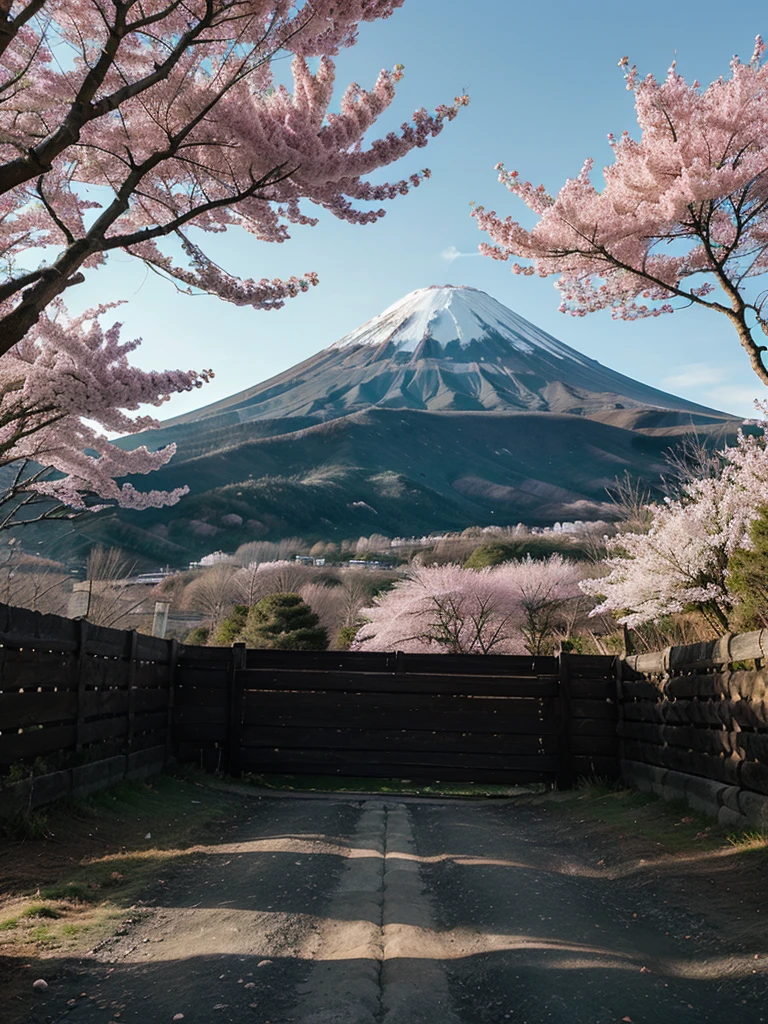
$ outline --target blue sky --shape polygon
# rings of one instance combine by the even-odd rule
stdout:
[[[372,84],[380,68],[402,63],[407,67],[394,105],[377,134],[396,128],[419,106],[433,107],[466,89],[472,101],[435,141],[380,177],[392,179],[429,165],[434,177],[410,195],[390,203],[384,220],[373,226],[351,226],[324,215],[316,228],[296,228],[289,243],[269,246],[239,231],[206,238],[207,249],[230,270],[256,279],[318,271],[321,284],[274,313],[235,308],[213,298],[182,296],[130,257],[118,255],[67,297],[73,309],[122,298],[129,301],[117,314],[126,323],[126,335],[145,339],[135,358],[144,368],[213,367],[217,378],[202,391],[177,397],[162,410],[164,417],[204,405],[270,377],[332,343],[414,288],[443,283],[478,286],[566,343],[628,375],[702,403],[746,415],[765,390],[752,371],[726,319],[696,309],[638,323],[613,322],[607,312],[577,319],[557,313],[558,297],[551,280],[514,277],[505,265],[475,255],[482,236],[469,216],[471,200],[522,219],[525,209],[497,181],[494,166],[499,160],[552,191],[579,171],[585,157],[594,156],[598,169],[611,158],[605,134],[636,131],[631,94],[626,91],[616,62],[625,54],[644,72],[662,75],[676,56],[681,74],[707,82],[724,73],[734,51],[748,60],[756,33],[768,34],[766,6],[750,0],[731,5],[726,20],[712,0],[648,0],[641,6],[603,2],[523,4],[502,0],[409,0],[389,20],[362,28],[358,45],[338,58],[339,83]]]

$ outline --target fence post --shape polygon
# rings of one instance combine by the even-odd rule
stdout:
[[[227,735],[228,745],[228,766],[229,774],[235,777],[239,777],[241,773],[241,733],[243,709],[243,684],[239,674],[246,666],[246,643],[238,642],[232,645],[232,659],[229,692],[229,706]]]
[[[88,623],[86,619],[79,619],[77,623],[77,646],[73,656],[72,669],[72,680],[77,686],[77,711],[76,740],[75,747],[77,751],[81,751],[84,740],[85,714],[85,686],[86,680],[85,669]]]
[[[617,656],[616,661],[616,690],[617,712],[617,743],[616,745],[619,777],[623,777],[622,767],[622,763],[624,759],[624,730],[623,726],[624,718],[624,691],[623,678],[624,660],[621,656]]]
[[[138,642],[138,634],[136,630],[132,630],[126,633],[128,666],[127,667],[128,705],[127,742],[126,753],[129,757],[133,750],[133,740],[135,728],[135,712],[136,690],[135,684]]]
[[[168,642],[168,654],[169,660],[167,709],[166,766],[174,756],[175,745],[174,741],[175,735],[174,710],[175,702],[175,681],[178,657],[178,640],[174,638]]]
[[[630,656],[633,652],[633,648],[631,634],[629,628],[625,623],[623,626],[623,635],[624,657]]]
[[[559,762],[556,782],[558,790],[564,790],[573,788],[575,781],[571,740],[572,722],[571,693],[569,661],[569,655],[561,651],[558,656],[559,692],[560,720],[558,743],[558,756]]]

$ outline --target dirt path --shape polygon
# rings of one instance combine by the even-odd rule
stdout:
[[[746,950],[735,929],[718,930],[690,905],[675,882],[636,870],[636,863],[616,849],[593,840],[570,820],[535,807],[504,808],[461,804],[447,814],[439,807],[417,807],[412,812],[426,890],[436,909],[438,932],[456,1010],[463,1024],[488,1024],[509,1021],[519,1024],[604,1024],[630,1020],[635,1024],[667,1024],[678,1021],[756,1024],[768,1019],[768,974],[763,960],[768,944],[766,934],[756,955],[753,941]],[[731,918],[742,912],[732,905]]]
[[[768,1020],[767,946],[751,930],[748,949],[732,930],[718,931],[690,906],[673,882],[640,880],[622,861],[621,853],[592,838],[566,816],[514,803],[300,799],[261,800],[256,814],[223,840],[205,860],[161,885],[143,919],[81,961],[72,960],[39,998],[27,1024],[62,1021],[72,1024],[138,1024],[236,1022],[263,1024],[517,1024],[665,1024],[678,1021],[758,1023]]]

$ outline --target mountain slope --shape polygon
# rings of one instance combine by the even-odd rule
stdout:
[[[645,435],[585,418],[553,413],[443,413],[375,408],[297,431],[254,440],[168,466],[156,475],[163,488],[189,483],[193,493],[171,509],[113,513],[78,523],[79,540],[86,547],[97,540],[116,543],[146,558],[175,563],[218,549],[231,550],[248,540],[300,535],[310,539],[339,539],[377,532],[398,536],[461,529],[471,524],[550,523],[555,520],[592,519],[608,514],[605,489],[626,471],[653,484],[659,479],[671,438]]]

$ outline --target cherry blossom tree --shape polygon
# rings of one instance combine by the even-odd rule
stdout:
[[[141,342],[121,342],[119,323],[104,331],[99,320],[108,310],[104,307],[70,319],[57,310],[55,315],[44,314],[28,336],[0,360],[0,529],[63,517],[112,505],[136,509],[175,504],[188,489],[139,491],[131,482],[117,483],[117,478],[146,474],[166,464],[175,452],[174,444],[152,452],[142,445],[129,452],[108,440],[107,432],[131,434],[160,425],[148,415],[130,415],[142,405],[162,405],[172,394],[193,390],[209,380],[211,372],[179,371],[147,372],[130,365],[129,356]]]
[[[556,554],[545,560],[514,560],[477,571],[456,565],[416,566],[389,591],[375,599],[373,606],[362,613],[367,621],[357,635],[355,646],[363,650],[400,650],[407,652],[477,653],[540,654],[552,636],[563,604],[579,594],[578,582],[584,573],[582,567]]]
[[[398,131],[369,142],[371,128],[392,103],[403,67],[381,72],[370,91],[352,83],[342,95],[338,112],[329,110],[336,85],[333,55],[355,42],[359,24],[390,16],[402,0],[0,0],[0,255],[6,278],[0,285],[0,355],[22,340],[48,305],[116,251],[128,252],[185,291],[210,293],[234,304],[272,310],[317,282],[313,272],[285,280],[242,280],[216,264],[201,248],[201,235],[238,226],[263,241],[283,243],[291,225],[315,225],[302,200],[354,224],[373,223],[385,213],[380,204],[418,186],[428,171],[389,183],[370,184],[365,177],[428,143],[468,100],[464,95],[430,114],[421,108]],[[274,83],[273,60],[292,53],[293,91]]]
[[[717,633],[728,628],[728,617],[735,600],[728,582],[729,558],[737,548],[750,547],[749,527],[768,500],[768,457],[765,432],[762,436],[740,435],[736,444],[720,451],[720,471],[714,474],[709,463],[706,475],[679,484],[679,497],[647,506],[652,519],[648,532],[624,532],[606,541],[611,553],[605,563],[607,575],[581,582],[582,591],[601,600],[591,614],[618,614],[619,622],[634,627],[692,607],[699,611]]]
[[[503,585],[515,592],[520,605],[519,630],[526,651],[534,655],[549,653],[555,633],[563,620],[562,612],[565,604],[574,600],[580,593],[578,586],[584,572],[577,563],[566,560],[563,556],[555,554],[544,560],[535,560],[530,557],[508,563],[502,575]]]
[[[608,307],[616,319],[632,320],[664,314],[694,304],[730,319],[758,377],[768,385],[763,336],[768,336],[767,292],[754,287],[754,280],[768,271],[768,64],[764,62],[765,45],[759,36],[749,64],[733,57],[728,78],[719,78],[704,89],[695,81],[689,84],[672,66],[662,82],[649,75],[642,79],[624,57],[627,88],[633,91],[640,138],[609,136],[615,162],[604,169],[605,186],[600,192],[591,181],[593,160],[587,160],[578,176],[567,181],[555,197],[499,163],[499,180],[539,218],[532,230],[477,205],[472,212],[482,230],[489,234],[493,243],[480,245],[481,252],[497,260],[513,260],[513,272],[544,277],[556,274],[562,296],[561,311],[579,316]]]

